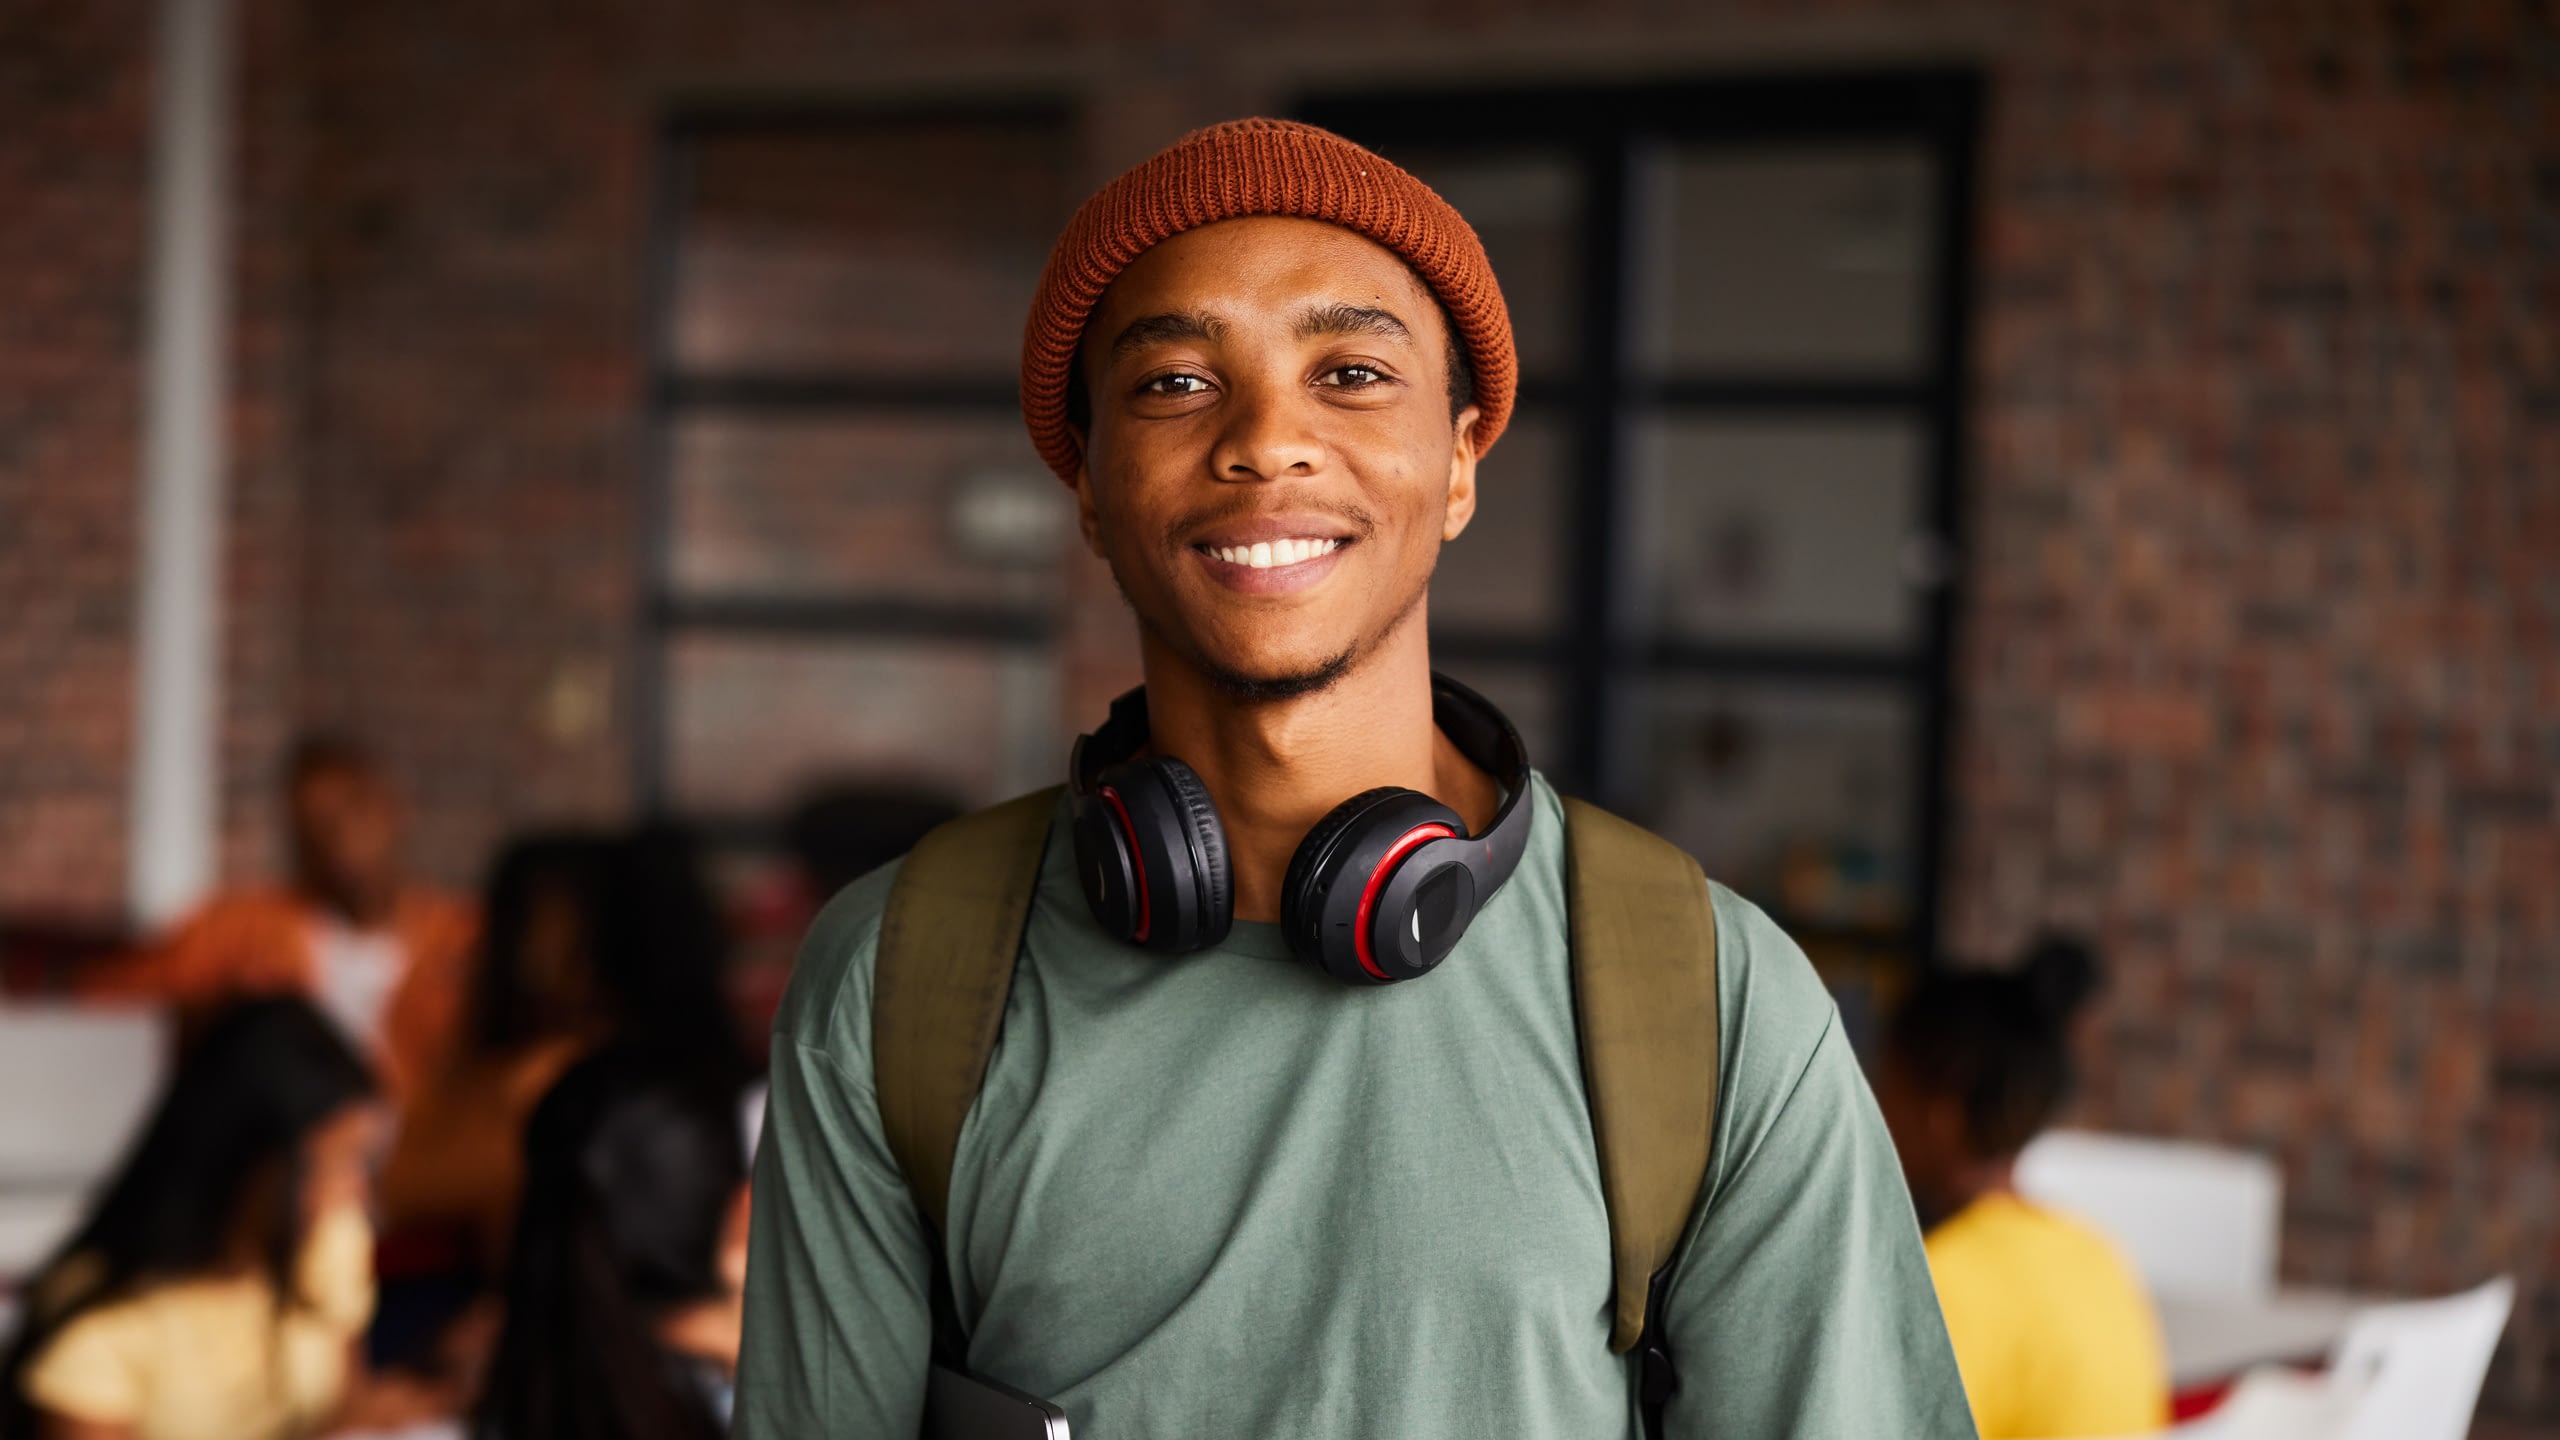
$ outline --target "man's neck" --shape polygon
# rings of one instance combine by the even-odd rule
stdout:
[[[1374,787],[1398,786],[1424,792],[1451,806],[1475,832],[1487,827],[1499,800],[1496,782],[1463,756],[1434,726],[1427,644],[1418,620],[1394,637],[1321,692],[1286,700],[1249,702],[1231,695],[1150,637],[1144,643],[1151,750],[1181,759],[1200,776],[1219,810],[1234,880],[1236,919],[1278,921],[1285,870],[1297,845],[1323,816],[1349,797]]]

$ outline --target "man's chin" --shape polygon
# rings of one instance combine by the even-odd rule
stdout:
[[[1249,703],[1268,703],[1292,700],[1318,694],[1332,687],[1351,669],[1355,651],[1347,649],[1328,659],[1312,662],[1265,664],[1248,667],[1224,663],[1205,656],[1195,660],[1203,676],[1219,691],[1233,699]]]

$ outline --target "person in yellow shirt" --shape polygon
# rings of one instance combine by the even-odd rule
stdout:
[[[133,1151],[75,1236],[27,1288],[25,1321],[0,1366],[0,1436],[28,1440],[296,1440],[347,1422],[406,1421],[439,1408],[438,1398],[363,1385],[355,1344],[373,1308],[369,1173],[385,1121],[373,1077],[336,1027],[306,1000],[277,997],[246,1001],[216,1015],[186,1056]]]
[[[2026,1200],[2014,1188],[2014,1164],[2025,1145],[2054,1118],[2072,1087],[2069,1023],[2097,986],[2095,959],[2075,941],[2046,939],[2012,971],[1945,971],[1925,979],[1896,1017],[1884,1052],[1878,1095],[1924,1229],[1926,1252],[1969,1402],[1983,1440],[2045,1440],[2130,1434],[2162,1427],[2169,1419],[2167,1364],[2156,1314],[2136,1275],[2108,1239],[2081,1221]]]

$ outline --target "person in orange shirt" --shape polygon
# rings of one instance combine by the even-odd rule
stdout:
[[[452,1051],[461,1019],[477,925],[468,903],[414,883],[404,873],[401,851],[402,807],[395,788],[367,752],[344,740],[314,737],[297,745],[286,773],[295,875],[287,886],[250,888],[217,896],[165,937],[135,952],[97,964],[78,986],[91,999],[172,1002],[191,1023],[225,1000],[253,994],[302,994],[328,1015],[378,1070],[392,1099],[403,1102],[438,1075]]]

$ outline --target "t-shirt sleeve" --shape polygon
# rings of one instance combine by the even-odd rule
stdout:
[[[872,1085],[869,1043],[871,962],[888,876],[884,871],[847,890],[814,924],[776,1024],[763,1133],[756,1159],[735,1437],[746,1440],[823,1436],[914,1436],[920,1428],[930,1341],[930,1243],[884,1138]]]
[[[1887,1435],[1917,1440],[1971,1440],[1975,1433],[1896,1156],[1828,995],[1799,949],[1760,911],[1715,886],[1721,1016],[1721,1091],[1706,1199],[1683,1245],[1666,1304],[1667,1331],[1680,1383],[1665,1416],[1669,1440]]]
[[[39,1408],[69,1418],[101,1424],[128,1424],[140,1419],[144,1401],[143,1384],[123,1312],[111,1306],[80,1316],[53,1337],[28,1365],[20,1378],[25,1398]]]

